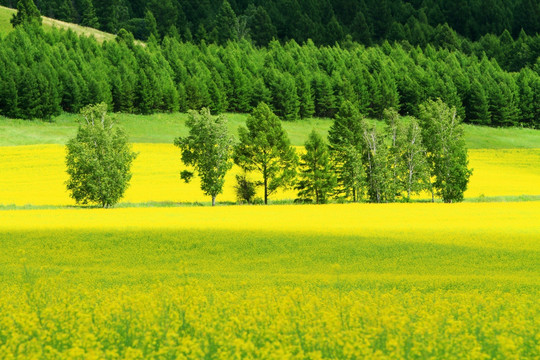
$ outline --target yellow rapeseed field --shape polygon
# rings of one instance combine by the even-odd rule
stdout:
[[[540,359],[540,202],[495,203],[466,203],[358,204],[190,207],[139,207],[108,209],[76,208],[16,210],[0,210],[0,359]],[[38,146],[0,147],[0,204],[73,204],[65,190],[64,147],[54,145]],[[540,150],[478,150],[469,152],[474,172],[467,197],[540,194]],[[168,201],[185,202],[207,201],[196,183],[186,185],[179,180],[179,151],[169,144],[135,144],[139,157],[134,164],[132,183],[124,202]],[[219,200],[234,201],[232,186],[236,169],[227,177],[226,190]],[[275,199],[296,197],[293,191],[278,193]]]
[[[539,359],[540,353],[540,202],[515,203],[290,205],[153,208],[24,210],[0,210],[0,358],[5,359],[328,359]]]
[[[14,204],[19,205],[64,205],[75,204],[64,188],[67,177],[64,163],[65,151],[62,145],[34,145],[32,146],[0,147],[0,205]],[[140,153],[133,166],[133,178],[122,202],[140,203],[152,201],[161,202],[166,201],[187,203],[192,202],[206,202],[210,200],[200,190],[197,179],[189,184],[182,183],[179,175],[181,168],[180,151],[171,144],[135,144],[134,149]],[[474,170],[466,197],[493,196],[540,195],[540,149],[526,149],[522,150],[469,150],[470,165]],[[224,193],[218,197],[218,201],[235,201],[234,189],[235,175],[240,169],[234,168],[226,177]],[[271,199],[293,199],[297,196],[293,190],[276,193]]]

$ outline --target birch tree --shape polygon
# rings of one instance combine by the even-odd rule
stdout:
[[[430,100],[420,106],[420,117],[422,132],[422,136],[425,141],[431,180],[430,184],[433,202],[435,194],[442,197],[443,201],[448,203],[462,201],[472,172],[468,167],[468,156],[464,136],[464,130],[455,108],[447,105],[439,99],[435,101]]]
[[[226,174],[232,167],[231,155],[233,147],[233,138],[228,134],[227,121],[223,114],[216,117],[212,116],[208,108],[204,108],[199,111],[190,111],[186,124],[189,129],[189,135],[186,137],[179,137],[175,139],[174,145],[180,148],[182,152],[182,162],[186,165],[192,167],[199,177],[201,182],[201,190],[212,199],[212,206],[215,206],[217,195],[222,194]],[[189,182],[195,173],[188,170],[181,171],[181,177],[185,182]]]

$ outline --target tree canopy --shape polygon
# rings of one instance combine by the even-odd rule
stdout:
[[[195,169],[201,181],[201,189],[207,195],[212,196],[212,206],[214,206],[216,198],[223,191],[224,179],[227,172],[231,169],[232,165],[231,155],[233,144],[233,138],[228,134],[227,121],[223,114],[216,117],[211,116],[209,109],[204,108],[199,111],[190,111],[186,125],[189,129],[189,135],[185,137],[179,137],[175,139],[174,144],[181,149],[182,153],[181,157],[184,164]],[[188,183],[193,175],[190,171],[186,170],[181,173],[181,177]]]
[[[246,122],[246,127],[239,127],[239,142],[236,146],[234,152],[234,162],[243,169],[247,171],[254,171],[260,174],[262,178],[262,184],[264,188],[264,203],[267,204],[270,195],[280,188],[286,188],[292,185],[292,181],[296,175],[296,168],[298,160],[295,149],[290,144],[287,134],[282,128],[280,120],[265,103],[260,103],[253,111]]]
[[[17,3],[17,13],[13,15],[11,20],[11,24],[15,27],[22,25],[24,26],[29,25],[34,25],[38,26],[42,24],[42,20],[40,12],[32,0],[19,0]]]
[[[121,199],[131,180],[131,164],[137,155],[131,149],[127,136],[121,128],[116,126],[114,122],[107,114],[107,104],[102,104],[87,106],[80,111],[83,119],[80,125],[76,136],[66,144],[66,162],[69,178],[66,184],[71,197],[79,204],[98,204],[105,208],[115,205]]]

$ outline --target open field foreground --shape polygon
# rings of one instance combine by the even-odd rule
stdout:
[[[99,209],[16,210],[0,212],[0,359],[54,358],[85,359],[200,359],[265,358],[272,359],[366,358],[389,359],[401,358],[488,359],[538,359],[540,355],[540,202],[514,203],[420,204],[293,206],[263,206]]]
[[[68,195],[64,183],[67,179],[65,168],[65,151],[62,145],[36,145],[32,146],[0,147],[0,168],[2,172],[0,179],[0,205],[73,205],[74,201]],[[468,190],[465,194],[465,198],[532,195],[540,195],[540,149],[504,149],[490,150],[469,150],[470,165],[474,170]],[[131,185],[122,201],[130,203],[159,202],[207,202],[211,200],[201,192],[197,178],[188,185],[181,181],[179,174],[181,169],[180,152],[178,148],[168,144],[135,144],[133,149],[140,154],[134,163]],[[235,176],[240,170],[235,167],[226,177],[224,193],[218,197],[218,201],[235,201],[234,188]],[[296,199],[296,191],[290,190],[272,195],[271,200]],[[422,198],[430,198],[427,194]]]

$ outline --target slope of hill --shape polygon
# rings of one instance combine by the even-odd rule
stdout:
[[[41,144],[64,144],[75,135],[79,116],[72,114],[63,114],[50,123],[37,120],[32,121],[26,120],[10,119],[0,116],[0,146],[36,145]],[[161,113],[150,115],[116,114],[115,116],[119,124],[125,128],[129,135],[132,142],[139,143],[171,143],[175,137],[187,135],[187,129],[184,124],[188,116],[184,113]],[[468,149],[515,149],[540,148],[540,130],[514,127],[515,128],[497,128],[465,124],[465,132]],[[312,129],[315,129],[325,137],[332,123],[329,119],[312,118],[291,122],[282,122],[294,146],[302,146]],[[226,114],[229,124],[230,131],[235,135],[239,126],[244,124],[247,117],[245,114]]]
[[[45,29],[57,28],[62,29],[69,29],[80,35],[89,36],[94,36],[99,42],[114,39],[115,35],[101,31],[95,29],[74,24],[46,17],[43,17],[43,25]],[[4,6],[0,6],[0,36],[4,36],[8,33],[13,30],[13,28],[10,22],[12,15],[16,13],[16,10]]]

